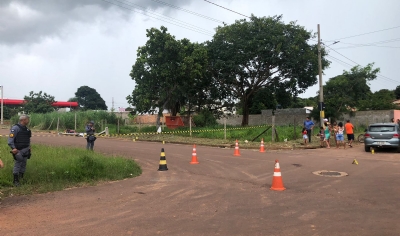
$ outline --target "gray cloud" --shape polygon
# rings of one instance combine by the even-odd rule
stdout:
[[[151,0],[56,0],[2,0],[0,3],[0,44],[12,45],[17,44],[29,44],[39,42],[48,37],[62,37],[69,32],[65,32],[65,26],[71,23],[90,23],[104,17],[108,11],[112,10],[118,13],[121,18],[129,19],[130,15],[135,13],[124,8],[133,9],[135,8],[140,10],[144,9],[157,10],[166,8],[166,6]],[[180,6],[185,5],[190,3],[190,1],[184,1],[174,0],[167,3]],[[164,12],[171,13],[170,8]],[[115,5],[124,6],[119,7]]]

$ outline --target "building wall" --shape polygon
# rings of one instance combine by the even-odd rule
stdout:
[[[357,126],[362,125],[366,126],[372,123],[390,122],[391,118],[400,119],[400,110],[374,110],[372,111],[358,111],[350,114],[344,114],[337,122],[341,121],[344,122],[349,119],[353,124]],[[280,109],[275,111],[275,125],[302,125],[306,117],[309,116],[309,110],[301,108],[297,108],[295,109]],[[261,115],[249,115],[249,125],[252,126],[257,125],[272,124],[272,110],[263,110]],[[227,118],[227,125],[237,126],[241,125],[242,115],[236,115]],[[218,120],[218,123],[224,124],[224,118]],[[319,123],[319,121],[315,121],[313,122]]]

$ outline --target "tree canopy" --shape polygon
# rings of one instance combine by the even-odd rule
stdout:
[[[267,88],[271,91],[273,96],[277,95],[277,90],[282,88],[291,93],[296,94],[304,92],[310,86],[316,84],[318,72],[318,50],[316,45],[310,44],[308,40],[312,39],[312,33],[306,30],[294,22],[287,24],[284,23],[281,16],[267,17],[259,17],[252,16],[249,21],[245,20],[238,20],[234,24],[218,27],[212,41],[207,42],[211,67],[211,72],[216,82],[222,86],[225,91],[231,91],[231,96],[241,100],[243,115],[242,126],[247,125],[250,106],[252,96],[258,91],[263,88]],[[325,51],[322,49],[322,68],[328,67],[329,62],[324,59]],[[274,103],[274,99],[270,102]]]
[[[76,100],[77,100],[80,107],[84,110],[107,110],[107,107],[105,102],[98,92],[93,88],[86,86],[82,86],[78,88],[76,93],[75,94]]]
[[[354,111],[360,109],[367,109],[368,104],[372,104],[370,99],[373,95],[370,89],[368,82],[376,78],[380,70],[379,68],[373,69],[373,62],[364,67],[358,66],[353,67],[350,71],[344,71],[342,74],[329,79],[323,87],[325,108],[325,117],[338,118],[344,112]],[[319,119],[319,110],[315,107],[313,114],[314,118]]]
[[[53,96],[50,95],[41,91],[37,93],[31,91],[28,96],[24,96],[24,100],[26,101],[23,108],[26,113],[46,113],[51,112],[55,110],[53,106],[52,105],[55,101]]]
[[[175,37],[168,33],[166,28],[162,26],[160,29],[152,28],[147,30],[147,35],[148,39],[145,45],[139,48],[137,52],[137,59],[131,70],[130,76],[136,83],[135,88],[131,95],[127,96],[128,103],[133,105],[138,113],[144,113],[148,112],[153,113],[158,110],[159,116],[164,109],[168,109],[174,117],[183,107],[187,106],[190,111],[192,106],[199,110],[202,105],[209,104],[217,99],[220,92],[217,87],[212,84],[211,76],[207,75],[208,61],[207,50],[203,44],[193,43],[186,39],[176,40]]]

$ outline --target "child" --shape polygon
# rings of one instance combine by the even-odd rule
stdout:
[[[326,142],[328,150],[330,147],[330,142],[329,144],[330,135],[331,131],[330,124],[329,122],[325,122],[324,125],[325,125],[324,134],[325,136],[324,141]]]
[[[342,122],[339,122],[336,136],[336,141],[337,139],[338,144],[337,148],[340,148],[340,145],[342,142],[345,150],[346,146],[346,145],[344,141],[344,131],[345,127],[344,129],[343,124]]]
[[[304,143],[307,147],[308,137],[307,133],[308,135],[308,133],[306,128],[304,128],[303,127],[302,132]]]
[[[320,133],[319,131],[320,141],[320,147],[324,147],[324,143],[325,137],[324,132],[325,134],[324,127],[320,127]]]

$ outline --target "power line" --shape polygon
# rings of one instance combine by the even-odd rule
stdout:
[[[329,40],[325,42],[335,41],[343,39],[351,38],[360,36],[364,35],[371,34],[384,31],[393,29],[400,28],[400,26],[397,26],[393,27],[380,30],[378,30],[370,32],[354,35],[346,37],[340,38],[333,40]]]
[[[200,14],[200,13],[195,12],[182,8],[178,6],[176,6],[172,4],[157,0],[150,0],[156,2],[158,2],[157,3],[165,5],[170,7],[173,8],[183,11],[190,14],[196,15],[196,16],[204,18],[218,23],[224,23],[224,22],[208,16]]]
[[[207,31],[203,29],[187,23],[183,23],[187,25],[188,26],[186,26],[182,24],[171,22],[171,20],[167,19],[161,19],[144,13],[144,12],[148,13],[150,12],[144,11],[142,12],[135,10],[135,7],[131,8],[114,3],[116,2],[112,2],[105,0],[101,0],[103,1],[122,8],[141,14],[146,16],[152,18],[168,23],[173,25],[187,29],[201,34],[209,36],[213,36],[214,35],[210,32],[212,31]],[[129,4],[123,3],[124,2],[116,1],[121,3],[129,6]],[[174,18],[168,17],[176,21],[180,21]],[[168,18],[164,16],[163,16],[163,18]]]
[[[122,0],[122,2],[117,0],[113,0],[122,3],[137,9],[137,8],[141,8],[141,11],[151,14],[153,14],[160,17],[165,18],[168,20],[171,20],[177,22],[177,23],[185,25],[189,27],[195,28],[200,31],[203,31],[207,33],[211,33],[212,34],[213,32],[207,30],[188,23],[184,21],[178,20],[178,19],[167,16],[154,11],[146,10],[146,7],[141,6],[137,4],[131,2],[127,0]]]
[[[375,42],[363,44],[348,43],[344,42],[339,42],[343,44],[354,45],[352,46],[344,47],[340,48],[336,48],[336,50],[339,49],[355,48],[359,47],[372,46],[379,47],[396,48],[400,48],[400,47],[392,46],[386,46],[376,45],[378,44],[382,44],[394,42],[400,41],[400,38],[397,38],[393,39],[382,41]]]
[[[250,18],[250,17],[240,13],[232,10],[228,8],[222,6],[214,3],[207,0],[203,0],[211,4],[215,5],[224,9],[235,13],[241,15],[245,17]]]

